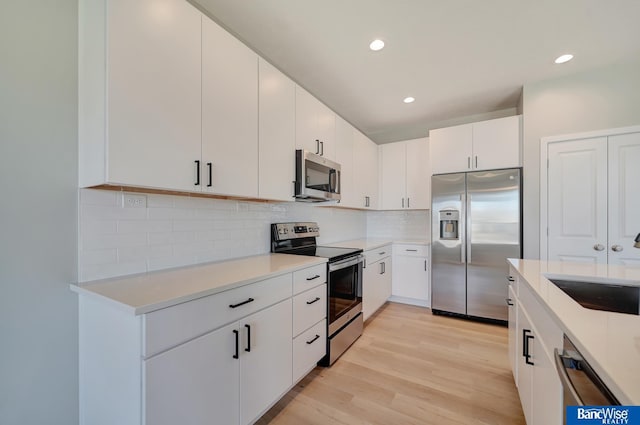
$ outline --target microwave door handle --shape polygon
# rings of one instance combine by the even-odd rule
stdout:
[[[336,193],[337,179],[336,170],[334,169],[330,169],[329,174],[329,192],[334,193]]]

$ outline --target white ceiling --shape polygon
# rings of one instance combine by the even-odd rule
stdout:
[[[436,128],[482,116],[512,114],[519,101],[522,86],[528,83],[569,74],[616,62],[635,60],[640,57],[640,0],[197,0],[193,0],[218,22],[375,141],[379,143],[425,136],[430,128]],[[380,52],[371,52],[367,46],[375,38],[382,38],[387,46]],[[554,65],[553,60],[562,53],[574,53],[574,60],[563,65]],[[401,99],[410,95],[417,99],[413,104],[404,104]]]

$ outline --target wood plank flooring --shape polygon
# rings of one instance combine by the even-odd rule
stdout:
[[[330,368],[317,368],[305,378],[257,422],[258,425],[325,425],[374,424],[384,425],[461,424],[514,425],[525,424],[521,406],[508,361],[507,329],[503,327],[432,315],[429,309],[387,302],[366,324],[363,336]]]

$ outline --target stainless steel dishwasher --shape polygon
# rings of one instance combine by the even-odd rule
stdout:
[[[602,406],[621,405],[617,399],[606,386],[589,365],[568,337],[564,334],[564,340],[562,354],[556,347],[555,352],[555,362],[563,388],[563,424],[567,424],[566,413],[566,406]]]

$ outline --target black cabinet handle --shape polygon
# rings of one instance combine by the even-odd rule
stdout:
[[[410,208],[410,199],[408,196],[407,201],[407,208]]]
[[[405,249],[405,251],[410,252],[417,252],[417,249]]]
[[[505,299],[507,305],[509,306],[513,306],[514,305],[512,301],[512,299],[508,298]]]
[[[196,168],[196,179],[195,186],[200,185],[200,160],[195,160]]]
[[[320,150],[320,155],[323,156],[324,154],[324,142],[320,142],[321,152]]]
[[[523,355],[525,358],[525,363],[529,365],[534,365],[534,363],[529,359],[532,357],[529,353],[529,340],[535,339],[534,335],[529,335],[527,334],[532,332],[532,331],[528,329],[523,329]]]
[[[247,346],[245,349],[246,352],[250,352],[251,350],[251,329],[250,325],[246,324],[245,323],[245,328],[247,328]]]
[[[314,140],[316,141],[316,150],[315,154],[320,154],[320,143],[319,139]]]
[[[404,208],[404,198],[402,198],[402,208]]]
[[[238,359],[239,357],[239,331],[234,329],[233,332],[235,335],[235,353],[233,356],[234,359]]]
[[[256,301],[252,298],[247,299],[247,300],[237,304],[230,304],[229,307],[232,308],[236,308],[238,307],[249,303],[254,301]]]
[[[212,187],[212,163],[210,162],[207,163],[208,169],[208,173],[209,181],[207,185],[207,187]]]
[[[306,279],[307,281],[311,281],[321,277],[320,275],[315,275],[315,276],[307,278]]]
[[[321,299],[320,297],[316,297],[315,299],[311,301],[307,301],[306,304],[309,305],[310,305],[320,300]]]
[[[427,271],[427,260],[424,260],[424,271]]]
[[[379,255],[384,255],[387,253],[384,251],[380,252],[379,251]]]
[[[509,276],[508,279],[509,282],[513,282],[516,280],[511,276]]]
[[[314,338],[309,341],[306,341],[307,344],[311,344],[320,338],[320,335],[316,334]]]

